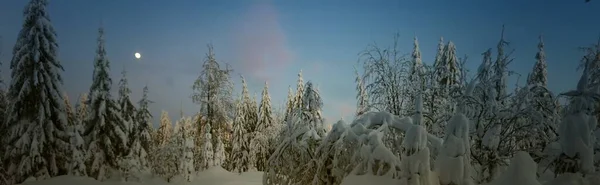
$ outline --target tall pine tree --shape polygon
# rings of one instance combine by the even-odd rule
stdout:
[[[56,35],[46,10],[47,0],[31,0],[25,8],[24,15],[24,23],[13,49],[13,56],[10,67],[12,80],[10,86],[8,96],[11,101],[7,111],[6,123],[11,123],[8,127],[8,137],[9,141],[7,157],[8,172],[14,179],[15,183],[19,183],[29,178],[43,179],[67,173],[64,164],[67,160],[65,151],[69,150],[69,141],[65,108],[63,97],[61,72],[64,70],[57,56],[58,47]]]
[[[87,104],[89,111],[86,119],[84,135],[89,156],[88,167],[88,175],[99,180],[103,180],[109,177],[108,170],[115,169],[119,169],[119,163],[118,159],[126,154],[128,150],[128,145],[125,121],[121,116],[118,104],[112,98],[110,93],[112,81],[109,75],[110,71],[110,67],[105,48],[104,33],[103,26],[98,29],[99,35],[97,40],[98,44],[94,64],[93,80],[91,85]]]

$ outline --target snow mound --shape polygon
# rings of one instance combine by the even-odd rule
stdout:
[[[584,177],[581,174],[577,173],[565,173],[550,181],[544,184],[545,185],[594,185],[598,184],[599,181],[600,183],[600,174]]]
[[[528,153],[521,151],[522,152],[517,152],[515,156],[511,159],[510,164],[507,170],[497,179],[492,182],[491,185],[542,185],[537,181],[537,177],[536,173],[537,169],[537,165],[533,159],[532,159]]]
[[[339,185],[364,185],[368,184],[387,185],[404,185],[403,181],[402,180],[394,179],[384,176],[364,175],[350,175],[346,177],[345,177],[341,184]]]

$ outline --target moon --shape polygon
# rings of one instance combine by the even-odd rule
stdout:
[[[136,59],[140,59],[141,58],[141,54],[137,52],[134,54],[134,55]]]

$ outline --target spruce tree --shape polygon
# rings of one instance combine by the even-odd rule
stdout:
[[[302,102],[304,103],[301,110],[302,114],[301,113],[302,121],[307,125],[309,129],[316,131],[319,136],[321,137],[325,135],[325,131],[323,126],[324,120],[322,116],[322,111],[323,103],[320,95],[311,82],[310,81],[306,83],[306,88],[303,94],[303,98]]]
[[[167,144],[172,134],[172,125],[168,112],[163,110],[161,114],[160,121],[160,125],[158,130],[156,146],[159,147],[161,147]]]
[[[292,86],[288,87],[288,94],[286,104],[286,109],[284,115],[284,122],[282,123],[287,123],[287,122],[290,118],[293,112],[294,106],[294,98],[293,91],[291,87]]]
[[[417,37],[415,37],[414,40],[414,46],[412,54],[412,58],[411,67],[409,75],[409,80],[414,87],[418,87],[417,86],[416,82],[420,84],[421,90],[424,90],[426,87],[425,82],[426,81],[422,79],[425,74],[424,68],[421,57],[421,54]]]
[[[149,110],[149,104],[154,102],[148,99],[148,86],[143,87],[143,92],[142,99],[138,103],[139,107],[139,111],[137,112],[135,128],[131,129],[133,130],[132,135],[136,135],[130,138],[136,140],[133,142],[137,142],[140,144],[134,144],[139,147],[134,153],[135,157],[139,159],[142,167],[148,167],[146,159],[148,153],[151,149],[151,144],[152,140],[151,133],[153,133],[152,125],[151,121],[153,116],[151,114]]]
[[[88,163],[88,175],[99,180],[103,180],[109,177],[109,170],[114,169],[120,169],[118,160],[128,152],[128,144],[125,122],[120,113],[119,106],[112,97],[110,93],[112,82],[110,75],[110,67],[105,48],[104,33],[103,26],[98,29],[99,35],[97,40],[98,44],[94,64],[94,69],[92,83],[88,97],[87,105],[89,110],[86,118],[84,136],[88,149],[87,153],[90,155]]]
[[[304,87],[304,83],[303,79],[302,70],[300,70],[299,74],[298,72],[297,89],[294,100],[294,109],[301,109],[303,105],[302,99],[303,100]]]
[[[11,72],[11,82],[7,98],[11,100],[6,113],[5,123],[11,123],[8,127],[8,145],[6,158],[9,176],[14,177],[14,183],[19,183],[28,178],[41,180],[55,176],[66,174],[66,158],[69,147],[69,141],[64,101],[62,88],[63,84],[61,74],[63,69],[57,55],[58,47],[56,34],[46,9],[47,0],[31,0],[25,7],[24,15],[25,19],[13,50],[13,55],[10,66]]]
[[[80,122],[84,122],[87,115],[87,106],[86,102],[88,101],[88,98],[86,93],[82,93],[84,94],[81,94],[79,99],[77,103],[75,105],[75,109],[76,119]]]
[[[273,123],[271,100],[268,91],[268,84],[266,81],[264,88],[262,92],[262,98],[260,103],[259,110],[258,124],[256,132],[254,141],[257,143],[254,148],[256,152],[257,170],[260,171],[264,171],[266,168],[267,162],[269,155],[269,149],[270,145],[269,140],[272,134],[269,129],[274,126]]]
[[[542,36],[539,37],[538,52],[535,57],[536,61],[536,62],[530,75],[527,80],[528,85],[531,85],[538,84],[544,87],[548,86],[547,85],[547,67],[546,58],[544,50],[544,44]]]
[[[120,108],[120,112],[126,127],[126,132],[130,138],[128,145],[131,146],[133,141],[129,135],[131,135],[133,131],[132,129],[136,127],[136,123],[134,119],[136,111],[134,106],[130,99],[131,91],[128,86],[128,82],[125,69],[123,69],[122,73],[121,71],[122,77],[117,85],[119,85],[117,102],[118,102]]]
[[[68,174],[78,176],[87,176],[87,170],[85,164],[85,152],[84,143],[83,139],[81,135],[83,130],[83,126],[81,121],[78,117],[76,112],[72,107],[68,97],[66,93],[65,93],[64,97],[66,108],[68,123],[68,128],[70,139],[70,153],[68,161],[66,168],[68,169]]]
[[[75,110],[72,107],[68,96],[66,93],[62,96],[64,97],[65,108],[67,117],[68,122],[67,120],[69,126],[72,126],[78,124],[75,122],[79,121],[77,119]]]
[[[232,150],[230,156],[230,167],[229,167],[232,172],[239,173],[244,172],[248,170],[248,152],[247,148],[248,146],[246,140],[246,129],[244,128],[245,118],[245,108],[243,100],[239,100],[236,106],[236,116],[232,126]]]

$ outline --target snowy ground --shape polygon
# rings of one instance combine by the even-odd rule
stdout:
[[[168,183],[162,179],[149,177],[142,182],[120,182],[112,181],[100,182],[88,177],[62,176],[42,181],[30,182],[26,182],[21,185],[143,185],[189,185],[258,185],[262,185],[262,172],[249,172],[241,174],[241,175],[228,172],[221,168],[215,168],[202,172],[197,175],[192,182],[178,182]],[[547,182],[539,183],[543,185],[596,185],[600,184],[600,173],[584,178],[579,175],[573,174],[566,174]],[[382,176],[363,175],[361,176],[347,176],[341,185],[362,185],[367,184],[390,185],[402,185],[406,183],[403,181]],[[510,182],[515,184],[505,184],[508,185],[517,185],[517,182]],[[506,185],[504,184],[489,184],[492,185]]]
[[[249,172],[241,174],[242,175],[229,172],[221,168],[213,168],[197,174],[192,182],[178,182],[168,183],[164,180],[159,178],[147,177],[141,182],[124,182],[110,181],[100,182],[88,177],[62,176],[42,181],[28,182],[23,183],[22,185],[143,185],[164,185],[168,184],[179,185],[185,185],[189,184],[198,185],[262,185],[262,180],[263,172]]]

